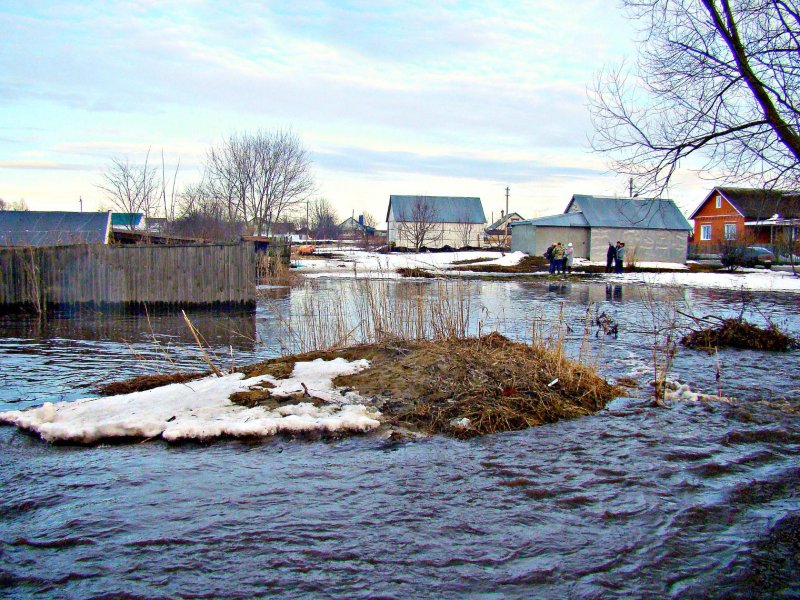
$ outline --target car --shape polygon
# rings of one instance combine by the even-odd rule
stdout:
[[[760,246],[747,246],[742,251],[741,260],[743,265],[749,267],[762,266],[768,269],[771,268],[772,264],[775,259],[775,255],[769,250]]]

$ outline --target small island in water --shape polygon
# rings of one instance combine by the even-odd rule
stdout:
[[[601,377],[593,367],[568,359],[558,343],[530,345],[512,341],[495,332],[487,336],[432,340],[387,339],[376,343],[282,357],[242,367],[232,372],[177,374],[141,377],[105,386],[101,391],[111,395],[68,402],[46,403],[38,408],[0,413],[0,422],[18,426],[50,442],[89,444],[110,440],[164,439],[171,442],[225,438],[258,438],[280,434],[314,436],[339,436],[376,432],[391,437],[442,434],[463,438],[518,429],[596,413],[621,391]]]

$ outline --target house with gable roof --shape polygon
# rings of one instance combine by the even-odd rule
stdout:
[[[800,239],[800,192],[794,192],[748,188],[715,187],[692,213],[689,218],[695,222],[694,234],[692,241],[700,252],[707,250],[713,252],[722,243],[744,237],[753,243],[766,244],[781,243],[791,239],[796,240]]]
[[[387,242],[399,247],[414,248],[418,247],[437,248],[448,246],[452,248],[473,247],[482,247],[486,219],[480,198],[474,197],[391,195],[387,212]]]
[[[512,223],[512,251],[522,251],[535,256],[542,256],[549,245],[555,242],[573,243],[575,258],[586,258],[593,261],[605,261],[608,244],[623,241],[627,247],[629,260],[686,263],[687,245],[691,226],[672,200],[639,198],[617,198],[575,194],[562,214]]]

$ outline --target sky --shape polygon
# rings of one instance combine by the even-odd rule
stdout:
[[[480,196],[488,221],[505,208],[505,187],[510,187],[509,210],[529,218],[562,212],[573,193],[627,196],[627,180],[608,171],[607,158],[591,152],[587,88],[602,67],[635,59],[637,28],[611,0],[445,1],[305,0],[227,3],[192,0],[77,3],[3,0],[0,11],[0,198],[13,202],[23,198],[32,210],[80,210],[93,210],[109,206],[98,186],[113,157],[142,163],[148,151],[160,167],[162,150],[168,173],[180,162],[178,187],[200,181],[205,152],[233,133],[291,129],[300,139],[312,158],[316,195],[331,200],[342,218],[367,212],[384,222],[390,194]],[[712,184],[682,170],[668,193],[687,214],[700,203]]]

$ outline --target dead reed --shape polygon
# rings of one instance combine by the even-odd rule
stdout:
[[[351,345],[377,343],[387,339],[432,340],[466,337],[475,318],[471,283],[458,278],[429,281],[412,282],[399,285],[393,279],[355,279],[342,284],[336,291],[324,289],[313,281],[308,281],[292,296],[299,299],[290,308],[290,314],[281,317],[281,339],[285,354],[339,348]]]

